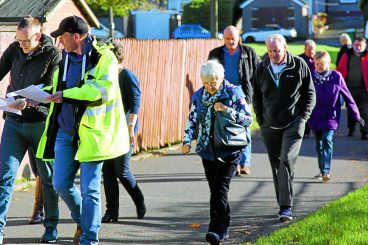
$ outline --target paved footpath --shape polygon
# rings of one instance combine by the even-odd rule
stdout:
[[[125,190],[120,191],[120,215],[118,223],[103,224],[100,233],[101,244],[204,244],[204,235],[206,231],[209,218],[209,192],[200,159],[196,154],[183,155],[173,148],[157,154],[150,158],[133,161],[132,170],[135,174],[145,195],[148,210],[146,216],[143,220],[137,220],[135,216],[135,209]],[[358,135],[350,138],[346,136],[346,129],[342,125],[342,130],[337,133],[332,164],[332,181],[324,184],[312,177],[318,173],[317,162],[314,150],[314,137],[304,140],[300,156],[296,165],[294,186],[295,194],[294,220],[298,221],[307,215],[324,206],[326,202],[335,200],[360,187],[368,181],[368,169],[367,158],[368,154],[367,141],[361,141]],[[245,241],[254,241],[258,236],[269,233],[286,225],[277,222],[276,215],[278,211],[270,169],[264,146],[259,138],[255,137],[253,147],[253,161],[252,172],[250,176],[235,177],[231,183],[230,199],[232,214],[230,237],[224,244],[238,244]],[[5,238],[5,244],[37,244],[44,228],[40,225],[27,225],[27,220],[30,215],[33,201],[33,189],[26,191],[18,191],[13,195],[12,204],[9,212]],[[76,227],[71,220],[65,204],[60,201],[61,219],[58,227],[60,236],[58,244],[70,244]],[[192,224],[199,224],[197,228],[191,227]]]

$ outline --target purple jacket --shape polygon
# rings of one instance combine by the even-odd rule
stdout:
[[[342,95],[345,101],[347,109],[351,112],[352,116],[356,121],[360,120],[360,115],[357,106],[350,93],[341,74],[337,71],[333,70],[330,70],[328,75],[324,79],[321,83],[316,77],[316,72],[312,72],[312,77],[314,84],[316,92],[316,105],[314,109],[308,122],[311,129],[314,130],[326,130],[330,129],[335,130],[337,129],[339,124],[341,112],[341,108],[340,95]]]

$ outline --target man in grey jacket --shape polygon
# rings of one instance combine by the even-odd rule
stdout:
[[[254,87],[253,104],[256,115],[257,121],[261,129],[262,138],[267,149],[272,171],[277,200],[280,207],[278,217],[281,223],[292,219],[293,194],[292,182],[294,175],[294,167],[300,150],[306,122],[315,106],[316,98],[314,87],[310,71],[306,63],[299,57],[294,56],[287,52],[287,46],[285,38],[279,34],[269,36],[266,41],[268,55],[257,67],[254,77]]]

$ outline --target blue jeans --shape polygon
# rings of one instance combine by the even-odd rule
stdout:
[[[55,161],[53,183],[56,191],[64,201],[71,212],[71,216],[76,223],[81,225],[83,233],[80,239],[80,244],[86,245],[89,244],[98,244],[98,234],[101,224],[101,210],[100,189],[101,173],[103,162],[101,161],[89,162],[81,162],[80,164],[74,159],[78,148],[73,142],[73,136],[60,129],[59,130],[56,137],[55,150]],[[79,167],[80,167],[80,191],[76,186],[74,181]]]
[[[19,166],[28,148],[35,152],[37,151],[38,144],[45,126],[45,122],[36,122],[30,123],[17,121],[11,118],[6,118],[1,139],[0,154],[0,235],[3,235],[4,229],[6,222],[6,217],[10,204],[15,180]],[[43,191],[45,215],[44,226],[55,228],[59,220],[58,197],[52,185],[53,162],[44,162],[39,159],[36,159],[36,163],[39,175],[41,178]]]
[[[239,164],[242,167],[250,167],[251,165],[251,153],[252,149],[251,136],[251,131],[249,127],[247,130],[247,136],[249,140],[250,143],[246,146],[244,151],[242,155],[241,156]]]
[[[333,144],[334,130],[316,130],[315,132],[316,150],[318,158],[318,162],[321,175],[322,174],[329,174],[330,172],[330,168],[333,150]]]

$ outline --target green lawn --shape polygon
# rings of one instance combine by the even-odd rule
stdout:
[[[362,188],[354,192],[350,193],[344,197],[336,201],[326,204],[325,207],[317,211],[311,215],[300,221],[292,224],[289,227],[281,229],[271,234],[271,235],[259,238],[255,243],[261,245],[265,244],[269,245],[278,244],[296,244],[300,245],[319,244],[323,245],[368,244],[368,210],[367,206],[368,200],[368,184]],[[247,244],[251,243],[243,243]]]

